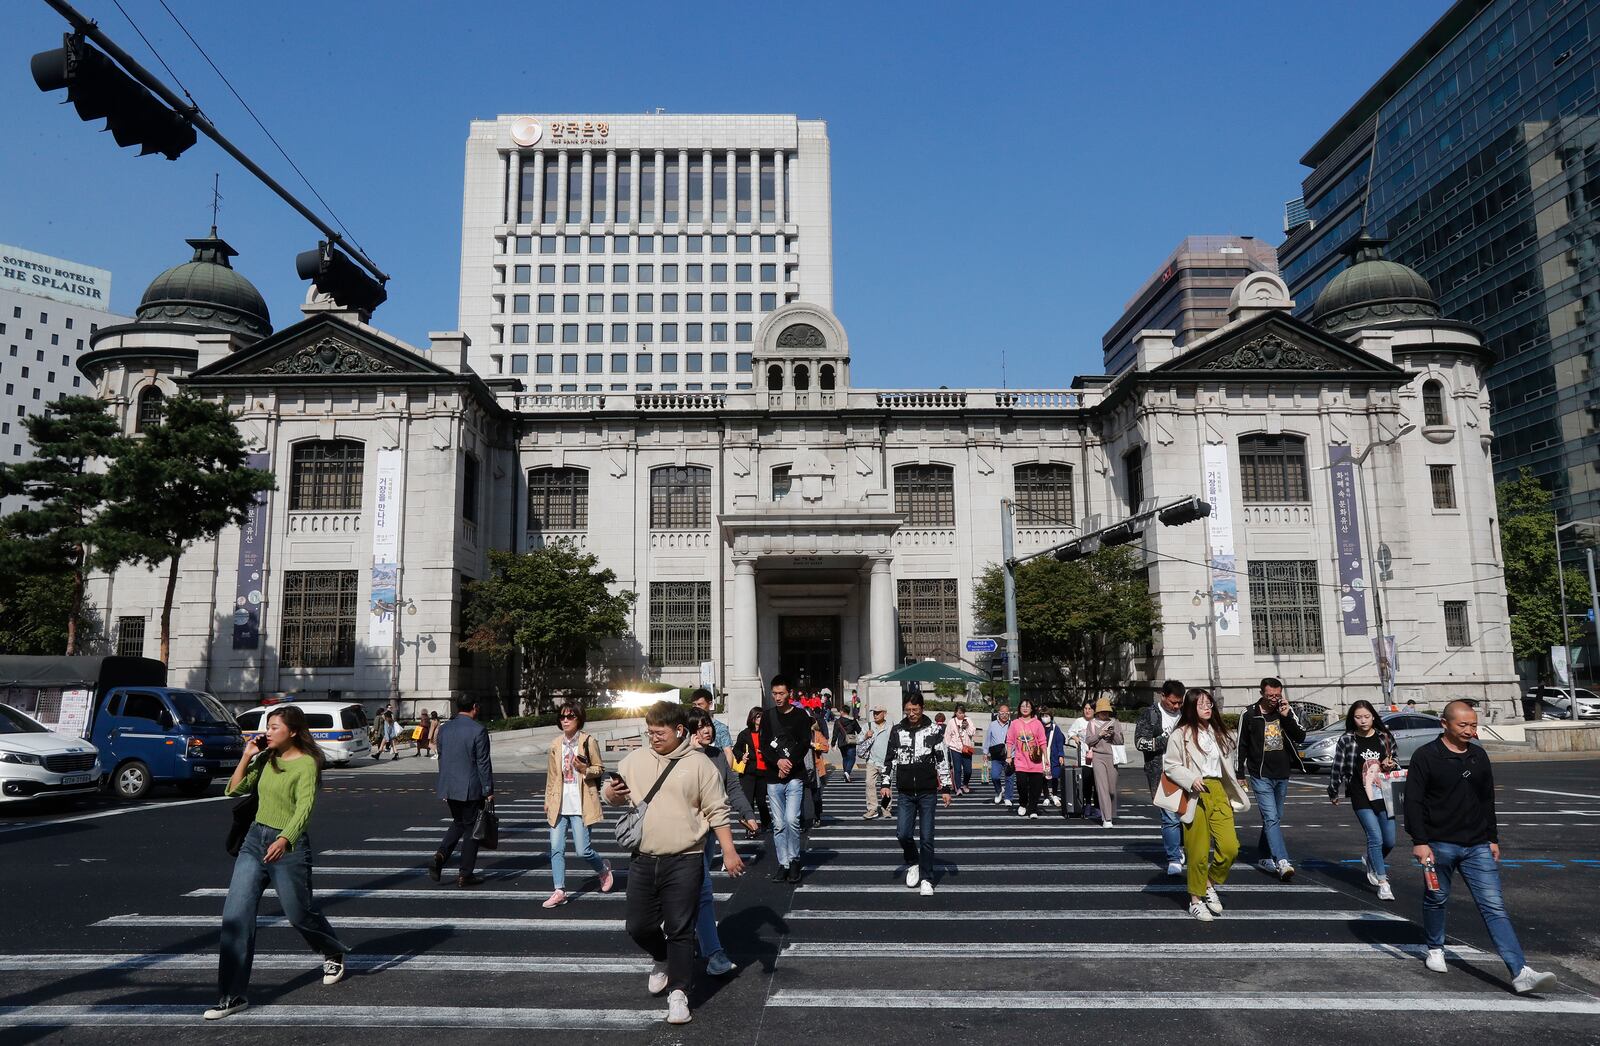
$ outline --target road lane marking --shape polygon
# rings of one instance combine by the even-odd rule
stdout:
[[[948,921],[995,921],[997,912],[991,910],[972,911],[968,910],[936,911],[921,910],[861,911],[799,909],[790,911],[784,918],[791,921],[830,921],[834,920],[943,922]],[[1272,909],[1245,911],[1230,910],[1220,919],[1242,921],[1319,921],[1408,923],[1404,916],[1381,911]],[[1091,919],[1108,920],[1193,920],[1186,908],[1134,909],[1028,910],[1026,914],[1029,921],[1055,921]],[[1239,944],[1240,954],[1246,954],[1251,945]]]
[[[1530,788],[1519,788],[1518,790],[1525,793],[1548,795],[1572,798],[1578,798],[1600,800],[1600,795],[1585,793],[1577,793]]]
[[[960,873],[1036,871],[1133,871],[1156,872],[1165,866],[1149,862],[1112,863],[1037,863],[961,864],[935,861],[933,869]],[[815,863],[806,865],[808,875],[823,871],[860,873],[881,872],[902,875],[908,866],[902,859],[898,864],[890,863],[867,865],[841,865],[829,863]],[[320,865],[316,873],[321,875],[324,870]]]
[[[550,931],[601,930],[622,932],[626,927],[623,919],[501,918],[487,917],[444,918],[355,916],[341,916],[337,921],[341,927],[405,930],[539,930]],[[220,919],[213,916],[178,916],[129,914],[108,917],[91,925],[99,927],[150,926],[220,928]],[[257,926],[264,928],[291,928],[291,923],[283,916],[257,916]]]
[[[1063,841],[1062,836],[1054,834],[981,835],[947,836],[936,828],[935,832],[936,848],[939,841],[947,837],[959,842],[980,842],[985,841],[1002,842]],[[891,833],[886,832],[880,835],[842,835],[826,836],[813,832],[810,837],[820,843],[855,842],[885,843],[894,841],[896,837]],[[1113,836],[1101,835],[1093,837],[1103,839],[1108,842],[1145,841],[1161,840],[1160,834],[1150,834],[1136,835],[1121,834]]]
[[[1425,943],[1408,944],[1332,942],[1256,942],[1245,945],[1236,943],[1118,942],[1074,942],[1051,954],[1055,959],[1174,959],[1195,958],[1233,961],[1260,958],[1279,961],[1300,960],[1340,961],[1373,958],[1424,958],[1428,947]],[[873,941],[845,942],[791,942],[780,951],[779,960],[922,959],[950,960],[952,944],[948,940],[922,943]],[[1040,945],[1030,942],[961,942],[959,954],[974,958],[1039,960]],[[1488,953],[1468,946],[1446,945],[1446,954],[1458,959],[1484,959]]]
[[[380,954],[349,953],[344,961],[351,971],[378,972],[401,970],[420,972],[461,972],[587,974],[647,974],[652,965],[649,959],[591,955],[568,955],[556,957],[422,953]],[[99,953],[60,953],[0,955],[0,971],[21,972],[36,970],[57,972],[167,970],[185,971],[216,970],[217,960],[215,954],[191,953]],[[253,961],[256,969],[303,971],[315,965],[315,957],[303,952],[257,953]]]
[[[1187,893],[1186,882],[1156,883],[1074,883],[1028,884],[1025,891],[1029,894],[1050,893]],[[903,886],[847,884],[803,884],[796,889],[795,893],[886,894],[912,895],[916,892]],[[1331,888],[1306,884],[1263,883],[1229,886],[1228,895],[1238,893],[1338,893]],[[977,893],[992,894],[1001,887],[997,884],[952,884],[938,886],[938,893]],[[317,897],[326,896],[322,891]]]
[[[766,1005],[787,1008],[961,1010],[1092,1010],[1111,1013],[1121,1010],[1162,1010],[1177,1014],[1205,1011],[1267,1010],[1286,1012],[1469,1012],[1511,1016],[1600,1014],[1600,1000],[1586,995],[1522,998],[1495,991],[1417,994],[1370,992],[1348,993],[1245,992],[1015,991],[898,991],[879,993],[834,992],[779,989],[770,994]]]
[[[457,1029],[640,1030],[665,1018],[665,1010],[577,1009],[429,1006],[406,1006],[406,1026]],[[41,1027],[202,1026],[202,1007],[165,1005],[90,1005],[0,1006],[0,1027]],[[350,1027],[369,1030],[390,1025],[396,1018],[394,1006],[309,1006],[298,1003],[247,1009],[228,1018],[230,1025],[321,1027]]]
[[[318,890],[314,893],[318,900],[349,900],[370,898],[447,901],[484,900],[508,900],[525,902],[542,901],[549,895],[547,891],[511,889],[484,890],[379,888],[339,888]],[[568,901],[618,901],[626,899],[622,892],[575,891],[568,894]],[[228,888],[200,888],[183,895],[190,898],[225,898],[228,894]],[[714,900],[720,903],[731,899],[731,893],[714,894]]]
[[[116,808],[97,812],[35,822],[0,826],[0,833],[52,827],[52,826],[152,810],[169,809],[203,803],[212,803],[235,797],[219,795],[209,797],[175,801],[121,806]]]

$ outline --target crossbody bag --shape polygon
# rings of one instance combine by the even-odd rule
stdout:
[[[667,777],[682,759],[670,759],[667,766],[660,774],[644,799],[631,809],[624,812],[614,824],[614,836],[619,845],[625,850],[631,853],[638,853],[642,844],[644,820],[649,802],[656,796]]]

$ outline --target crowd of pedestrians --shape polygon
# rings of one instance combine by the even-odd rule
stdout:
[[[804,834],[820,817],[828,753],[836,752],[846,781],[860,766],[865,782],[863,819],[894,817],[906,885],[928,898],[937,884],[936,811],[970,792],[975,757],[982,746],[994,802],[1033,819],[1049,806],[1114,827],[1119,811],[1118,766],[1127,762],[1123,728],[1109,697],[1083,705],[1081,716],[1064,726],[1028,700],[1000,705],[981,737],[964,706],[930,719],[919,694],[907,694],[897,720],[875,706],[861,720],[853,707],[831,718],[799,697],[784,676],[769,683],[770,704],[751,710],[736,737],[714,716],[710,691],[695,692],[692,708],[660,701],[645,712],[645,743],[608,773],[600,741],[587,732],[583,707],[563,704],[547,753],[544,798],[553,885],[544,909],[567,904],[566,843],[594,873],[593,888],[610,893],[617,876],[596,851],[590,832],[604,820],[602,802],[626,811],[614,828],[628,852],[625,930],[651,960],[646,989],[667,996],[669,1023],[689,1022],[689,992],[699,961],[713,978],[737,969],[720,936],[711,878],[715,859],[731,877],[746,870],[731,830],[739,823],[751,839],[771,831],[775,883],[798,883],[805,870]],[[1518,993],[1548,993],[1557,979],[1529,968],[1503,901],[1492,767],[1477,737],[1477,710],[1460,699],[1445,706],[1440,738],[1416,750],[1406,774],[1379,711],[1365,700],[1352,703],[1338,741],[1326,795],[1335,806],[1348,802],[1364,840],[1361,869],[1380,901],[1396,901],[1390,861],[1402,815],[1421,875],[1427,970],[1444,973],[1446,910],[1456,876],[1464,882]],[[1185,878],[1188,914],[1204,924],[1226,916],[1223,893],[1240,852],[1238,817],[1258,810],[1257,868],[1286,884],[1296,874],[1283,828],[1290,781],[1306,731],[1279,678],[1266,678],[1232,729],[1213,693],[1169,679],[1135,718],[1133,735],[1160,823],[1166,874]],[[312,897],[310,823],[325,762],[299,708],[287,703],[272,709],[228,781],[228,795],[248,797],[235,811],[237,857],[223,912],[216,1005],[204,1017],[218,1020],[246,1008],[258,907],[270,882],[290,923],[323,959],[323,984],[343,980],[347,950]],[[476,887],[479,841],[492,821],[495,786],[489,739],[474,699],[462,697],[448,721],[423,720],[417,748],[437,754],[437,796],[447,804],[451,824],[425,869],[436,883],[459,847],[455,886]]]

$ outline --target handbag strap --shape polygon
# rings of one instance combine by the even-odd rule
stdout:
[[[640,805],[643,806],[652,801],[662,786],[666,778],[681,760],[681,759],[669,759],[667,766],[660,774]]]

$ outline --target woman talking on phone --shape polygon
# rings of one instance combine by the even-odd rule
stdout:
[[[248,1007],[245,995],[251,975],[259,902],[269,880],[288,920],[313,950],[323,955],[323,984],[331,986],[343,979],[346,948],[313,901],[311,882],[312,850],[307,828],[313,811],[325,758],[310,732],[301,709],[289,703],[272,708],[265,717],[264,732],[248,744],[227,786],[227,796],[256,794],[259,808],[239,850],[223,912],[219,965],[219,1003],[204,1014],[206,1020],[222,1019]]]

